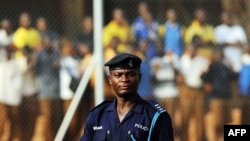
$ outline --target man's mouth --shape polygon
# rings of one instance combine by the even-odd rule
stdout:
[[[131,86],[120,86],[120,89],[123,90],[129,89]]]

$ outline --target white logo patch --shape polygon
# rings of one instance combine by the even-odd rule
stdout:
[[[137,124],[136,122],[135,127],[141,129],[145,131],[148,131],[149,129],[149,128],[140,124]]]
[[[93,130],[102,130],[104,128],[101,126],[93,126]]]
[[[128,64],[131,69],[133,67],[133,63],[131,59]]]

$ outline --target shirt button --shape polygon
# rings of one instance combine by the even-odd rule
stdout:
[[[111,134],[110,133],[110,130],[107,130],[107,135]]]

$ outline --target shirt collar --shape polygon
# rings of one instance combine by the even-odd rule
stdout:
[[[143,103],[142,105],[143,101],[142,98],[137,94],[136,102],[132,109],[132,111],[138,113],[142,113],[143,107]],[[118,101],[114,100],[107,108],[106,110],[110,112],[112,111],[116,111],[116,102]]]

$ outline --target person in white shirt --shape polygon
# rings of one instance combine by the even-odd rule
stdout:
[[[10,135],[8,136],[8,140],[13,140],[17,139],[18,140],[21,136],[21,129],[20,118],[19,118],[21,114],[19,109],[22,99],[22,95],[21,91],[22,85],[22,73],[20,69],[18,61],[15,57],[14,55],[15,49],[11,48],[12,47],[7,47],[6,50],[7,55],[5,61],[0,61],[0,95],[0,103],[4,104],[6,108],[4,112],[7,114],[1,113],[1,117],[5,115],[7,120],[9,120],[10,124]],[[5,125],[3,124],[4,125],[0,125],[0,129],[1,128]]]
[[[1,60],[5,59],[6,55],[6,50],[4,49],[12,43],[13,36],[13,33],[11,29],[11,24],[9,20],[7,19],[3,19],[2,21],[1,19],[0,26],[0,60]]]
[[[153,94],[155,98],[165,101],[167,99],[173,99],[177,98],[179,94],[176,84],[176,70],[178,66],[178,58],[174,53],[170,52],[166,52],[164,55],[155,57],[152,59],[150,63],[152,67],[152,71],[154,76],[155,84],[154,82]],[[167,108],[171,114],[171,110]],[[168,103],[167,101],[166,104]]]
[[[79,64],[79,61],[71,55],[71,53],[73,50],[71,46],[69,45],[64,45],[61,50],[60,69],[60,95],[61,99],[65,100],[66,101],[71,101],[71,100],[73,97],[74,93],[70,88],[70,84],[72,77],[78,79],[80,79],[80,75],[78,72],[77,68]]]
[[[6,121],[8,120],[7,111],[7,101],[11,103],[8,104],[19,104],[19,100],[21,99],[15,97],[13,100],[9,99],[9,97],[6,97],[6,92],[10,89],[6,87],[6,85],[9,87],[12,82],[9,82],[13,80],[14,81],[20,79],[18,78],[16,79],[14,78],[10,80],[8,77],[13,74],[14,76],[15,72],[15,71],[11,70],[16,66],[14,62],[16,61],[8,60],[7,57],[7,48],[14,47],[12,46],[11,45],[12,41],[13,33],[11,29],[11,24],[9,20],[7,19],[2,19],[0,22],[0,79],[0,114],[1,112],[0,121],[0,141],[2,136],[4,136]],[[8,71],[8,69],[12,69]],[[14,87],[13,90],[14,91],[15,91]],[[12,94],[16,94],[15,92]],[[11,98],[11,95],[7,95],[10,96]]]
[[[241,99],[237,96],[239,96],[239,88],[238,83],[239,79],[239,75],[242,69],[242,64],[241,59],[243,55],[243,49],[246,44],[248,44],[247,37],[244,28],[240,25],[233,22],[233,14],[229,11],[223,11],[221,14],[221,19],[222,23],[215,28],[215,35],[217,43],[218,44],[222,47],[223,47],[223,51],[225,58],[225,59],[229,60],[228,63],[229,66],[232,67],[235,76],[234,76],[232,84],[233,96],[232,101],[232,105],[231,105],[233,108],[231,113],[232,117],[232,122],[236,124],[241,124],[241,112],[238,107],[240,103],[242,103]]]
[[[169,113],[172,117],[174,122],[173,123],[175,135],[176,136],[174,136],[176,140],[181,137],[180,136],[178,131],[181,129],[179,117],[180,117],[179,102],[178,104],[179,96],[179,90],[177,84],[177,76],[179,72],[177,71],[179,66],[179,57],[175,53],[171,51],[167,51],[160,55],[158,55],[152,59],[151,60],[150,62],[151,68],[153,75],[153,83],[154,81],[153,90],[153,95],[156,100],[166,109],[167,109]]]
[[[197,54],[197,49],[194,43],[187,45],[186,49],[183,55],[181,56],[180,61],[180,73],[183,79],[182,80],[182,85],[180,88],[180,99],[179,97],[180,106],[182,121],[182,135],[181,133],[182,140],[187,140],[198,141],[202,140],[204,136],[204,131],[203,133],[204,128],[203,121],[205,107],[204,102],[203,82],[201,78],[201,76],[203,73],[207,68],[209,64],[209,60]],[[199,121],[201,122],[196,122]]]
[[[243,51],[243,45],[247,43],[247,36],[242,26],[233,23],[232,16],[233,16],[231,12],[227,11],[223,11],[221,14],[221,19],[222,23],[215,28],[215,35],[217,44],[221,45],[223,47],[224,51],[224,56],[230,61],[231,65],[232,63],[233,71],[238,74],[241,69],[241,58]]]

